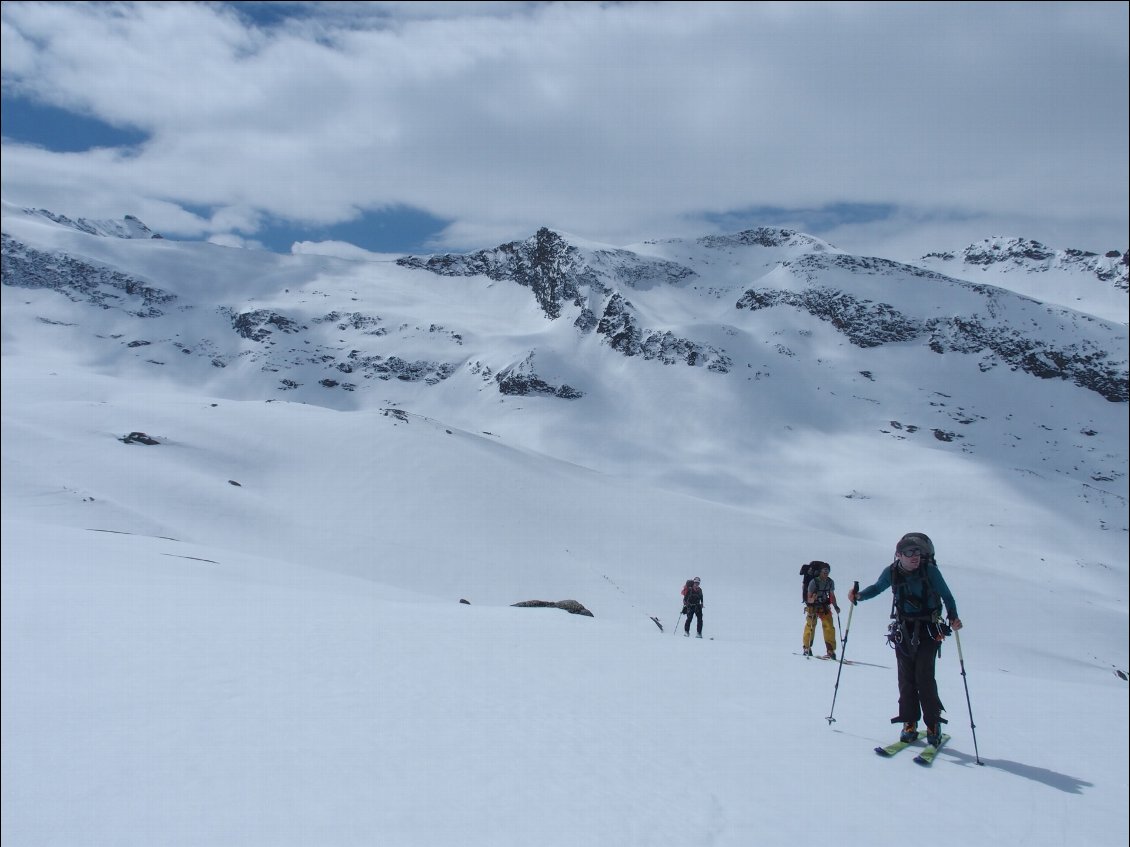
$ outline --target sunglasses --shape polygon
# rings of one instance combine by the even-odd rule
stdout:
[[[919,556],[924,552],[920,547],[908,547],[898,551],[898,555],[908,558]]]

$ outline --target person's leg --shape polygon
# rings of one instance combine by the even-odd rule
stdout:
[[[937,733],[943,708],[938,692],[936,677],[936,660],[938,652],[938,643],[924,633],[922,642],[919,647],[914,666],[915,682],[927,731],[931,733]]]
[[[820,616],[823,630],[823,635],[825,642],[828,655],[835,657],[837,646],[835,629],[832,620],[832,616],[830,611],[825,610]]]
[[[905,645],[901,645],[896,650],[896,658],[898,673],[899,705],[899,716],[904,723],[917,723],[922,717],[918,691],[915,655],[907,655],[907,650],[914,649]]]

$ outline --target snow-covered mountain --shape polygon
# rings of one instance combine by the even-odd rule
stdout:
[[[929,253],[919,263],[924,267],[961,278],[997,285],[1042,301],[1065,306],[1121,323],[1127,322],[1128,254],[1123,250],[1110,250],[1102,254],[1076,249],[1052,249],[1038,242],[1022,238],[992,237],[967,247],[959,253],[949,251]]]
[[[883,259],[848,255],[814,238],[787,230],[759,229],[724,237],[659,241],[619,249],[543,229],[527,240],[465,255],[407,256],[392,262],[350,262],[316,256],[285,256],[157,239],[135,218],[122,227],[9,208],[4,219],[5,330],[15,342],[72,346],[101,371],[160,376],[220,396],[283,399],[342,409],[396,406],[475,428],[495,427],[501,410],[544,397],[524,414],[540,419],[538,449],[603,470],[616,465],[616,447],[597,457],[590,439],[575,436],[594,425],[585,396],[614,411],[598,423],[605,437],[636,437],[634,421],[653,418],[660,398],[674,402],[657,445],[675,467],[692,447],[682,435],[713,419],[717,470],[732,469],[732,456],[757,455],[757,444],[779,429],[829,421],[872,437],[931,437],[965,453],[992,450],[1015,439],[1009,411],[983,398],[1001,380],[1027,397],[1066,383],[1116,406],[1127,403],[1126,323],[1031,299],[1009,290]],[[1121,477],[1107,459],[1080,461],[1058,441],[1039,465],[1092,480]],[[1067,423],[1052,411],[1030,424],[1054,432],[1099,431],[1088,415]],[[783,396],[802,390],[811,408],[801,421],[782,418]],[[887,383],[914,388],[893,409],[874,401]],[[1101,280],[1126,308],[1125,263]],[[1008,261],[1014,272],[1036,273],[1018,258]]]
[[[906,838],[885,816],[856,813],[907,790],[950,798],[947,837],[974,842],[1003,821],[1033,846],[1125,843],[1127,703],[1127,323],[954,272],[845,253],[805,234],[773,229],[613,248],[544,229],[525,240],[463,255],[342,258],[267,253],[159,238],[135,220],[122,227],[3,207],[3,658],[4,842],[165,845],[637,845],[791,843],[806,802],[829,802],[848,842],[892,847]],[[928,531],[966,622],[960,677],[953,641],[944,645],[938,676],[954,739],[930,772],[869,754],[892,735],[894,676],[883,601],[846,608],[838,630],[851,666],[799,659],[798,564],[830,560],[840,589],[879,575],[899,534]],[[694,574],[707,586],[707,639],[670,638],[680,584]],[[822,770],[847,774],[830,799]]]
[[[122,238],[161,238],[161,234],[155,233],[133,215],[126,215],[121,221],[111,220],[92,220],[84,218],[72,219],[44,209],[22,209],[21,213],[33,218],[41,218],[68,228],[94,235]],[[4,202],[6,215],[10,205]]]
[[[576,465],[747,508],[774,510],[784,501],[820,511],[837,498],[882,496],[885,470],[906,461],[898,442],[1022,480],[1042,504],[1078,526],[1126,532],[1127,325],[989,285],[879,258],[849,255],[800,232],[763,228],[721,237],[652,241],[620,249],[543,229],[524,241],[463,255],[406,256],[359,262],[315,255],[281,255],[158,238],[134,219],[122,227],[5,207],[2,238],[5,352],[64,349],[91,373],[165,385],[220,399],[296,402],[340,411],[385,410],[419,416]],[[865,480],[838,473],[837,453],[848,445],[876,474]],[[814,492],[795,475],[814,461],[831,483]],[[1105,283],[1125,304],[1124,268]]]

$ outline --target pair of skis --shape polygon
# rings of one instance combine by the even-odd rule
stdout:
[[[839,662],[839,659],[835,659],[822,655],[808,655],[801,653],[794,653],[794,655],[801,656],[808,659],[814,659],[822,661]],[[862,664],[867,664],[851,660],[847,660],[843,660],[843,664],[852,666]]]
[[[934,745],[928,744],[913,760],[918,764],[924,766],[931,766],[938,752],[952,737],[942,732],[938,744]],[[917,742],[905,742],[900,740],[888,745],[875,748],[875,753],[886,758],[892,757]]]

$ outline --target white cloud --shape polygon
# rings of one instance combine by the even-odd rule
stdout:
[[[313,19],[274,28],[253,28],[222,5],[145,3],[136,5],[5,4],[4,87],[153,134],[141,151],[110,161],[95,152],[62,159],[5,143],[4,195],[18,204],[56,191],[62,169],[70,192],[86,180],[103,189],[69,207],[96,202],[103,217],[137,210],[152,197],[189,206],[252,207],[264,214],[321,225],[354,218],[358,210],[404,204],[455,222],[444,238],[454,247],[487,246],[464,237],[522,237],[543,224],[614,244],[710,230],[702,216],[756,205],[800,209],[847,202],[891,204],[924,221],[938,214],[1002,220],[1010,228],[1030,220],[1030,236],[1092,250],[1124,245],[1128,224],[1126,7],[1122,4],[977,4],[975,19],[965,4],[418,4],[370,4],[347,16],[340,4],[315,5]],[[149,223],[172,233],[186,221],[173,215]]]

